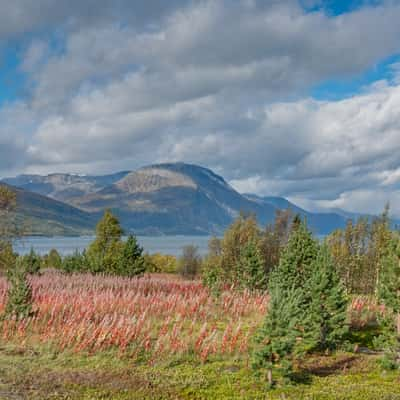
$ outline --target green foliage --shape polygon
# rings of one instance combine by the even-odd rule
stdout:
[[[117,274],[119,270],[121,262],[121,257],[124,247],[124,245],[121,239],[123,231],[116,216],[114,216],[110,210],[106,210],[103,217],[96,226],[96,239],[91,244],[88,249],[87,254],[91,272],[94,273]]]
[[[273,370],[277,370],[289,372],[293,358],[300,347],[295,345],[305,339],[307,308],[307,294],[305,289],[312,272],[312,267],[318,252],[318,245],[304,224],[299,224],[293,231],[289,239],[288,244],[283,253],[278,266],[271,274],[268,288],[271,298],[265,322],[256,338],[256,349],[253,356],[253,366],[259,370],[267,370],[269,386],[273,384],[272,374]]]
[[[304,288],[306,282],[309,278],[311,274],[313,264],[318,254],[318,244],[304,223],[301,223],[291,234],[288,243],[283,252],[278,266],[274,274],[274,280],[277,280],[280,287],[283,292],[292,290],[293,287]]]
[[[32,315],[32,289],[27,277],[28,273],[21,259],[18,259],[15,268],[8,270],[8,276],[9,286],[7,294],[7,301],[5,311],[5,315],[8,317],[14,317],[18,319],[26,318]]]
[[[35,252],[33,248],[32,247],[28,255],[21,257],[21,261],[24,265],[25,270],[30,274],[38,274],[40,271],[42,263],[42,259],[40,255]]]
[[[208,255],[204,258],[202,266],[202,279],[203,283],[206,287],[210,288],[212,293],[217,296],[221,293],[222,286],[224,283],[224,272],[222,268],[222,240],[216,237],[212,237],[208,243]]]
[[[308,302],[307,309],[307,337],[305,350],[314,350],[335,349],[342,342],[348,331],[348,328],[346,324],[348,299],[343,285],[336,271],[334,263],[327,246],[323,245],[320,249],[316,258],[311,266],[312,271],[310,278],[306,283],[305,288],[306,301]]]
[[[260,231],[258,227],[257,222],[254,216],[248,216],[241,214],[231,225],[226,231],[222,240],[221,247],[221,257],[220,264],[222,275],[221,280],[228,284],[239,286],[236,280],[240,273],[237,269],[240,265],[240,260],[242,249],[251,241],[258,243],[260,236]]]
[[[86,255],[86,252],[80,253],[77,249],[73,254],[65,256],[62,260],[61,269],[65,272],[71,274],[71,273],[88,272],[90,271],[90,267],[89,262]]]
[[[261,253],[260,242],[261,233],[258,227],[255,217],[241,214],[230,226],[226,231],[222,240],[216,238],[212,238],[209,243],[209,251],[207,257],[205,257],[202,270],[202,277],[204,284],[217,294],[223,285],[229,285],[241,289],[262,289],[266,287],[266,283],[267,277],[265,271],[265,262]]]
[[[240,287],[251,290],[265,290],[267,286],[267,277],[264,268],[264,261],[262,257],[261,252],[256,243],[251,239],[244,247],[240,255],[239,264],[235,269],[237,274],[236,281]]]
[[[15,224],[15,211],[17,202],[16,195],[13,191],[6,186],[0,184],[0,273],[6,273],[7,270],[13,268],[15,264],[17,256],[13,251],[12,246],[12,240],[19,234]]]
[[[193,279],[199,274],[201,266],[201,258],[198,252],[198,248],[195,246],[189,245],[183,247],[182,254],[179,261],[179,271],[182,276],[187,279]]]
[[[56,249],[51,249],[48,255],[45,256],[43,260],[44,267],[49,268],[61,269],[63,261],[60,255]]]
[[[299,330],[299,323],[303,315],[302,304],[303,294],[301,289],[293,287],[283,293],[276,277],[271,277],[270,288],[270,294],[271,298],[265,322],[255,337],[255,349],[252,360],[252,365],[258,372],[265,371],[269,387],[274,384],[271,372],[276,371],[288,378],[292,370],[292,360],[295,350],[296,341],[301,333]]]
[[[123,248],[122,253],[119,264],[117,274],[124,276],[139,276],[143,274],[146,269],[145,260],[143,256],[143,248],[139,246],[136,239],[133,235],[129,235],[128,239]]]
[[[219,260],[208,257],[203,261],[202,268],[202,281],[204,286],[208,287],[213,295],[217,296],[221,293],[222,287],[224,282],[222,280],[223,272],[220,265]]]
[[[168,255],[159,253],[155,253],[153,254],[144,254],[143,256],[145,267],[145,271],[149,273],[168,273],[170,274],[178,272],[178,261],[176,257],[172,255]]]
[[[0,243],[0,274],[6,274],[7,271],[14,268],[17,258],[17,254],[14,253],[12,246],[12,244],[8,242],[4,242]]]
[[[283,253],[278,266],[271,274],[268,287],[271,298],[265,322],[256,337],[256,347],[253,357],[253,366],[260,370],[266,370],[269,384],[273,384],[272,375],[273,370],[278,370],[288,376],[293,360],[301,355],[314,350],[335,349],[344,339],[347,332],[346,322],[347,298],[345,290],[335,269],[334,263],[327,246],[319,247],[304,224],[297,224],[289,239],[288,244]]]
[[[400,364],[400,241],[398,237],[393,236],[388,250],[382,260],[379,277],[378,295],[379,301],[386,306],[385,314],[381,317],[380,321],[382,329],[382,335],[376,340],[376,345],[385,351],[384,367],[398,367]]]

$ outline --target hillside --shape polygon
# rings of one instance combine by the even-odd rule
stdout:
[[[23,189],[10,186],[17,196],[17,202],[16,217],[23,234],[28,235],[62,235],[66,236],[92,233],[97,219],[93,215],[61,202],[36,193],[30,192]]]
[[[311,213],[279,197],[260,197],[248,194],[242,195],[232,188],[223,178],[206,168],[184,163],[169,163],[147,166],[131,172],[126,171],[104,176],[93,176],[62,174],[52,174],[47,176],[31,175],[24,175],[3,180],[8,183],[66,203],[81,210],[86,219],[91,221],[99,217],[105,208],[111,208],[120,218],[126,230],[141,234],[220,234],[240,212],[252,213],[256,214],[260,224],[264,225],[273,220],[276,209],[289,208],[307,218],[309,225],[316,233],[324,234],[344,225],[347,217],[336,212],[328,213]]]
[[[82,197],[100,190],[106,186],[114,183],[123,178],[128,172],[120,172],[115,174],[100,176],[95,176],[55,173],[44,176],[38,175],[20,175],[16,177],[3,179],[3,182],[16,187],[23,188],[24,190],[40,194],[72,205]]]

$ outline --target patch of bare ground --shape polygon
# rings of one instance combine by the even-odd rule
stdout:
[[[372,355],[350,354],[338,354],[333,356],[333,355],[313,357],[302,361],[302,365],[301,368],[302,372],[317,376],[324,377],[332,375],[364,373],[371,369],[371,363],[376,361],[376,356]]]

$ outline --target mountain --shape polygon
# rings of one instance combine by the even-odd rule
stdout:
[[[72,205],[76,202],[83,196],[99,191],[106,186],[118,181],[130,172],[118,172],[120,173],[102,176],[92,176],[72,174],[66,174],[56,173],[45,176],[35,175],[20,175],[14,178],[9,178],[3,179],[3,182],[15,187],[23,188],[25,190],[33,192],[65,202]]]
[[[156,234],[200,234],[221,233],[240,212],[255,212],[262,223],[273,218],[275,208],[259,205],[241,195],[232,188],[225,180],[208,169],[193,165],[181,163],[154,165],[142,168],[126,175],[121,179],[97,192],[89,194],[81,198],[77,204],[81,209],[91,212],[100,212],[106,207],[112,208],[121,219],[125,227],[141,233]]]
[[[46,235],[50,236],[55,235],[67,236],[74,235],[79,235],[92,233],[95,226],[96,220],[95,216],[91,214],[61,202],[36,193],[30,192],[23,189],[7,185],[10,189],[16,193],[17,201],[16,217],[19,225],[25,235]]]
[[[47,176],[33,175],[22,175],[15,178],[7,178],[4,182],[68,204],[75,210],[84,213],[76,216],[75,223],[82,218],[86,223],[85,227],[89,227],[93,220],[99,218],[105,208],[111,208],[120,218],[125,229],[140,234],[220,234],[240,212],[255,213],[261,226],[273,221],[276,210],[290,208],[294,213],[298,213],[305,217],[310,227],[318,234],[325,234],[344,226],[349,216],[344,212],[311,213],[280,197],[262,197],[250,194],[240,194],[235,190],[222,178],[207,168],[185,163],[165,163],[147,166],[131,172],[126,171],[104,176],[90,176],[66,174],[52,174]],[[61,213],[63,217],[58,220],[63,221],[65,213]]]

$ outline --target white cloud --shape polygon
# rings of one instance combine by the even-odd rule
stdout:
[[[3,170],[51,171],[98,172],[133,168],[153,162],[182,160],[206,165],[223,174],[240,190],[308,199],[315,207],[321,205],[374,208],[373,202],[362,202],[360,193],[382,193],[381,197],[397,198],[400,163],[397,155],[400,149],[400,86],[397,77],[397,65],[393,63],[393,78],[389,83],[383,80],[369,86],[363,94],[341,101],[317,101],[306,97],[310,87],[326,79],[352,76],[372,67],[383,58],[400,51],[400,3],[392,2],[376,7],[367,7],[336,17],[330,17],[321,12],[307,13],[294,1],[172,1],[128,2],[120,0],[117,6],[101,9],[102,0],[91,15],[92,1],[85,0],[55,9],[52,1],[41,0],[42,15],[22,8],[22,1],[16,0],[0,18],[0,37],[7,38],[59,24],[58,33],[62,40],[55,52],[51,42],[33,38],[20,67],[27,73],[31,91],[27,99],[0,111],[7,122],[0,130],[2,147],[10,154],[18,154],[0,164]],[[1,24],[6,18],[14,23]]]

